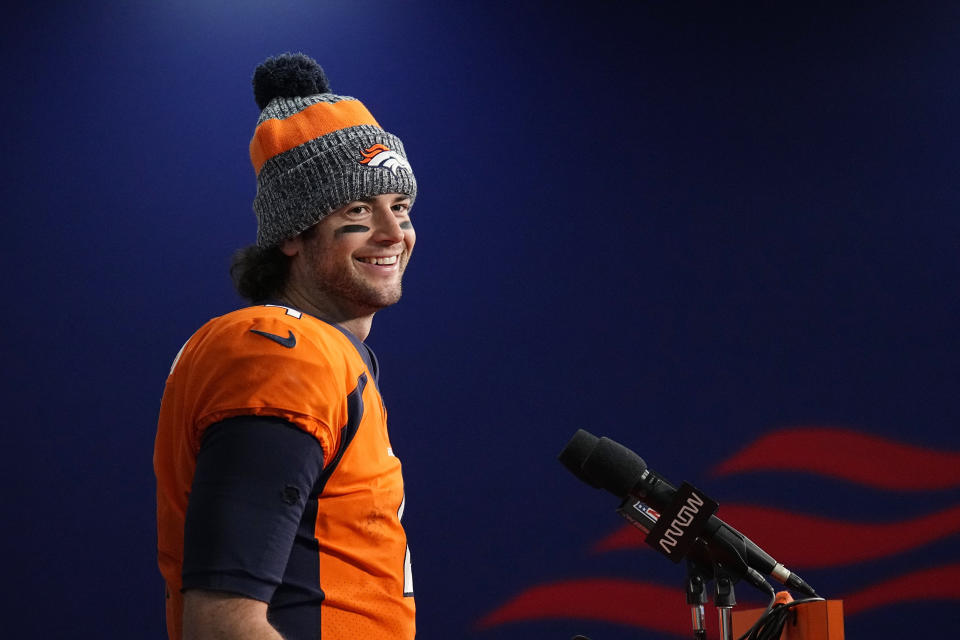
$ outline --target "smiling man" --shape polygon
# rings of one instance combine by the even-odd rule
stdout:
[[[415,242],[415,233],[409,218],[411,199],[407,194],[385,194],[369,197],[347,204],[307,231],[283,242],[279,250],[292,260],[284,300],[321,318],[338,318],[340,324],[362,339],[369,333],[373,312],[395,303],[401,298],[401,279]]]
[[[231,271],[237,289],[252,305],[209,321],[189,339],[175,359],[164,390],[154,454],[157,481],[159,565],[167,585],[167,627],[170,640],[255,639],[414,638],[415,614],[410,555],[401,521],[405,504],[401,466],[390,442],[378,382],[379,368],[373,352],[364,343],[376,312],[401,299],[402,277],[417,239],[409,216],[417,186],[400,139],[384,130],[357,99],[332,94],[322,68],[303,54],[287,54],[266,60],[254,73],[254,94],[261,113],[249,150],[257,176],[257,243],[236,253]]]

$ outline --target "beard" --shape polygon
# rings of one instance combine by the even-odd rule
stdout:
[[[352,315],[365,315],[392,305],[399,301],[402,295],[402,279],[409,257],[405,251],[401,256],[397,277],[387,281],[379,281],[365,277],[355,265],[326,259],[322,252],[309,251],[307,256],[311,272],[314,277],[313,288],[320,297]]]

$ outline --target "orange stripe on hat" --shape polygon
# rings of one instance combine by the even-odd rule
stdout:
[[[321,102],[312,105],[285,119],[268,119],[258,126],[250,143],[250,157],[257,175],[266,161],[275,156],[316,138],[344,128],[360,125],[380,126],[363,104],[357,100],[344,100],[333,103]]]

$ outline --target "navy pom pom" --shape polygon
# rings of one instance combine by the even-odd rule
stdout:
[[[266,60],[256,68],[253,78],[254,99],[261,110],[275,97],[285,97],[306,96],[330,92],[329,83],[323,70],[313,59],[301,53],[286,53]]]

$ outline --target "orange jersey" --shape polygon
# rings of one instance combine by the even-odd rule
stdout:
[[[310,517],[318,551],[319,585],[324,595],[321,610],[321,638],[414,638],[415,610],[406,537],[400,522],[404,499],[400,461],[393,455],[387,431],[386,412],[376,384],[376,373],[361,355],[367,347],[336,326],[286,307],[264,305],[242,309],[211,320],[190,338],[176,358],[166,384],[160,412],[153,460],[157,481],[159,566],[168,587],[167,623],[170,640],[180,639],[182,623],[182,581],[185,515],[201,440],[206,427],[235,416],[267,416],[281,418],[313,436],[322,447],[326,478],[303,517]]]

